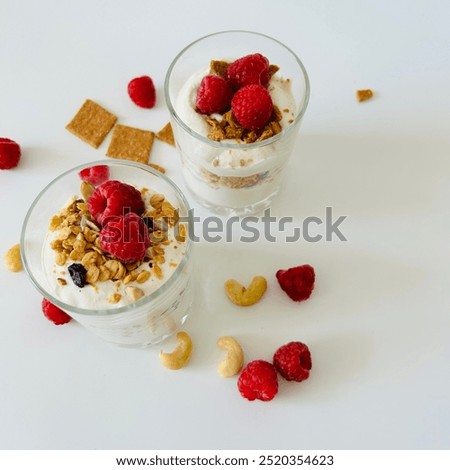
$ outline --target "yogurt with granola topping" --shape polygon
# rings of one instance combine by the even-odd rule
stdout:
[[[83,199],[74,197],[59,214],[53,218],[43,252],[43,263],[49,283],[56,297],[65,303],[86,309],[105,310],[128,305],[156,291],[171,277],[184,256],[186,247],[186,239],[180,235],[178,228],[163,220],[153,219],[150,237],[152,244],[147,250],[145,258],[137,262],[123,263],[101,250],[99,240],[100,229],[89,213],[87,205]],[[161,201],[161,196],[147,189],[141,192],[145,207],[145,214],[157,216],[162,214],[160,208],[164,203],[168,214],[175,213],[175,208],[167,201]],[[85,286],[76,285],[70,273],[72,265],[80,266],[86,271]]]

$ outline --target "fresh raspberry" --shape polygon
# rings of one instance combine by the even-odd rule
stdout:
[[[154,84],[152,79],[148,76],[143,76],[132,79],[129,83],[128,86],[128,93],[132,101],[138,106],[144,108],[153,108],[155,104],[156,100],[156,93]]]
[[[115,180],[111,180],[102,184],[95,189],[88,201],[88,207],[90,212],[97,222],[102,225],[106,224],[108,218],[115,216],[123,215],[129,212],[133,212],[139,215],[143,212],[145,207],[140,192],[130,185]]]
[[[229,83],[223,78],[217,75],[207,75],[202,80],[198,89],[196,97],[196,107],[200,112],[206,114],[221,113],[230,109],[233,91]]]
[[[251,84],[259,84],[265,87],[267,87],[270,78],[269,73],[269,60],[261,54],[257,53],[255,54],[247,55],[231,63],[226,70],[226,75],[227,77],[235,88],[239,88]]]
[[[44,298],[42,301],[42,310],[46,318],[51,321],[56,325],[61,325],[70,322],[72,318],[65,312],[58,307],[51,303],[51,302]]]
[[[310,350],[304,343],[298,342],[291,342],[280,347],[275,353],[273,359],[273,363],[276,369],[285,380],[300,382],[308,379],[312,365]]]
[[[276,371],[272,364],[263,360],[256,360],[247,364],[247,365],[241,372],[238,381],[238,388],[242,396],[250,401],[257,399],[264,401],[269,401],[274,398],[278,391],[278,381]]]
[[[96,186],[100,185],[109,179],[109,167],[106,165],[97,165],[99,166],[94,166],[84,169],[79,172],[79,175],[82,181],[88,182]]]
[[[14,168],[18,165],[21,155],[21,150],[19,145],[14,141],[10,139],[6,138],[0,138],[0,169],[2,170]]]
[[[252,84],[240,88],[234,95],[231,104],[233,113],[237,120],[244,128],[252,130],[258,129],[264,127],[272,115],[273,107],[272,99],[267,89],[260,85]]]
[[[284,270],[277,271],[276,276],[281,288],[285,291],[290,298],[295,301],[300,301],[307,300],[310,296],[314,288],[315,276],[314,268],[309,265],[303,265]]]
[[[102,229],[99,235],[100,239],[100,247],[105,251],[111,254],[124,263],[132,263],[141,259],[145,256],[146,250],[150,245],[150,241],[147,227],[140,217],[133,213],[126,213],[128,214],[118,216],[111,218],[108,222]]]

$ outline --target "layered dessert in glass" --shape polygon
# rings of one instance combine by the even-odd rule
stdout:
[[[309,99],[309,81],[304,67],[296,55],[280,42],[260,34],[243,31],[228,31],[214,34],[200,39],[187,47],[175,58],[168,71],[165,84],[166,101],[169,108],[176,141],[183,165],[183,174],[189,190],[200,203],[218,213],[244,215],[258,212],[269,206],[280,188],[284,169],[294,147],[297,133]]]

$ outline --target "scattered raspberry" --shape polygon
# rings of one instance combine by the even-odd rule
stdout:
[[[264,127],[271,117],[273,109],[273,105],[271,97],[267,89],[260,85],[252,84],[240,88],[233,96],[231,104],[233,113],[237,120],[244,128],[252,130],[258,129]]]
[[[241,372],[238,381],[238,388],[242,396],[250,401],[257,399],[264,401],[269,401],[274,398],[278,391],[278,381],[276,371],[272,364],[266,361],[260,360],[256,360],[247,364],[247,365]]]
[[[221,113],[230,109],[231,102],[233,91],[229,83],[223,78],[217,75],[207,75],[202,80],[198,89],[196,99],[196,107],[200,112],[206,114]]]
[[[53,322],[56,325],[61,325],[70,322],[72,318],[65,312],[58,307],[51,303],[51,302],[44,298],[42,301],[42,310],[46,318]]]
[[[314,268],[309,265],[301,265],[303,266],[294,267],[287,270],[280,270],[276,273],[276,277],[281,287],[293,301],[302,301],[309,298],[314,288],[315,276]]]
[[[14,168],[18,165],[21,155],[21,150],[19,145],[14,141],[10,139],[6,138],[0,138],[0,169],[2,170]]]
[[[247,55],[235,61],[229,65],[226,71],[227,77],[235,88],[240,88],[247,85],[254,84],[262,85],[262,86],[267,87],[270,78],[269,73],[269,62],[267,58],[257,52],[256,54]]]
[[[107,224],[103,228],[100,233],[100,247],[105,251],[111,254],[124,263],[131,263],[144,258],[147,249],[150,245],[150,241],[147,227],[140,217],[133,213],[127,213],[127,214],[111,218]]]
[[[111,180],[102,184],[95,189],[88,201],[88,207],[90,212],[97,222],[104,225],[110,217],[122,215],[129,212],[133,212],[139,215],[144,211],[145,206],[139,191],[130,185],[115,180]]]
[[[153,108],[155,104],[156,100],[156,93],[154,84],[152,79],[148,76],[143,76],[132,79],[129,83],[128,86],[128,93],[132,101],[138,106],[145,108]]]
[[[304,343],[298,342],[291,342],[281,347],[274,353],[273,362],[276,369],[286,380],[300,382],[308,379],[312,365],[310,352],[308,347]]]
[[[106,165],[100,165],[91,167],[83,169],[78,173],[82,181],[85,181],[97,186],[103,183],[109,179],[109,167]]]

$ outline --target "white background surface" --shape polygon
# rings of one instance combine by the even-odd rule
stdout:
[[[272,210],[276,216],[323,216],[326,206],[332,206],[335,214],[349,216],[341,227],[349,242],[225,244],[198,244],[196,252],[196,299],[193,313],[186,326],[196,346],[189,367],[177,372],[165,370],[158,363],[158,349],[128,350],[104,343],[73,322],[58,328],[40,314],[40,297],[23,273],[13,275],[0,266],[0,448],[210,449],[399,448],[449,448],[450,423],[449,260],[449,184],[450,50],[449,5],[447,1],[330,0],[217,2],[205,1],[0,1],[0,135],[17,140],[24,150],[19,168],[0,172],[1,253],[18,241],[22,220],[35,195],[56,175],[77,164],[103,158],[110,138],[96,151],[63,129],[87,96],[118,115],[120,123],[159,131],[168,119],[162,89],[166,69],[176,53],[195,38],[223,29],[248,29],[274,36],[296,51],[309,71],[312,88],[311,100],[282,191]],[[247,402],[238,395],[235,379],[222,379],[215,371],[222,354],[214,344],[224,334],[234,335],[244,346],[247,360],[270,358],[277,347],[293,339],[308,343],[314,357],[311,379],[299,385],[280,381],[280,393],[271,403]],[[275,270],[305,263],[314,265],[317,275],[316,288],[309,302],[292,303],[276,285]],[[270,288],[262,302],[251,309],[234,308],[224,296],[222,284],[232,276],[247,282],[255,273],[267,276]],[[157,84],[158,102],[154,110],[142,110],[130,103],[125,88],[131,77],[150,74]],[[151,160],[166,166],[169,175],[183,188],[178,157],[174,149],[156,141]],[[368,103],[356,103],[355,89],[373,87],[377,96]]]

